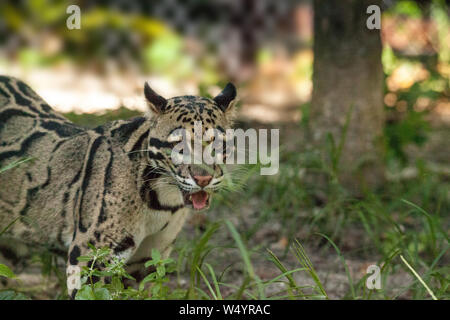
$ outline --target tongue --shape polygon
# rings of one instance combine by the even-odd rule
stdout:
[[[204,191],[200,191],[195,193],[194,192],[191,196],[192,198],[192,202],[194,209],[199,210],[203,209],[206,205],[207,200],[208,198],[208,194]]]

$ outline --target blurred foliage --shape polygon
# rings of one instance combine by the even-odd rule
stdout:
[[[415,81],[410,87],[391,91],[386,85],[386,94],[394,94],[396,101],[394,105],[386,107],[387,116],[388,120],[385,127],[385,137],[387,142],[388,152],[388,158],[398,158],[403,164],[407,164],[407,158],[403,149],[411,143],[421,146],[427,139],[427,135],[430,129],[427,118],[432,108],[439,99],[448,99],[450,91],[449,80],[443,75],[434,70],[428,70],[429,74],[424,80]],[[383,54],[383,59],[387,77],[391,76],[393,71],[403,65],[412,63],[409,60],[396,58],[390,49],[386,47],[385,51],[391,52]],[[423,100],[428,101],[427,105],[419,108],[418,102]]]
[[[444,63],[450,64],[450,35],[449,37],[450,24],[449,9],[444,0],[434,0],[431,9],[431,17],[436,23],[438,33],[439,49],[438,53],[440,61]]]
[[[4,20],[0,28],[0,45],[7,50],[8,41],[19,44],[17,58],[21,65],[27,67],[43,66],[62,61],[74,62],[80,67],[95,67],[101,70],[105,68],[107,63],[112,62],[123,68],[135,68],[158,75],[162,75],[177,80],[193,80],[209,85],[215,84],[220,80],[217,63],[207,52],[196,56],[187,53],[185,39],[178,34],[161,21],[142,13],[134,13],[117,10],[107,4],[99,4],[95,6],[85,6],[81,12],[82,20],[81,29],[69,30],[66,25],[66,20],[69,16],[65,8],[74,3],[66,0],[31,0],[27,2],[5,1],[0,2],[0,16]]]
[[[404,149],[406,145],[413,143],[420,146],[424,144],[427,139],[427,134],[429,130],[429,125],[424,119],[422,114],[417,112],[412,111],[401,121],[389,124],[385,127],[385,134],[388,141],[388,159],[391,158],[399,159],[403,165],[407,163],[408,159]]]
[[[207,95],[208,86],[219,83],[224,83],[216,64],[208,55],[203,53],[196,57],[186,52],[186,39],[169,28],[162,22],[142,13],[134,13],[117,10],[109,4],[99,3],[94,6],[84,6],[82,13],[82,28],[78,30],[69,30],[66,26],[67,13],[66,9],[72,2],[65,0],[33,0],[22,2],[7,0],[0,3],[0,15],[4,18],[3,26],[0,30],[0,42],[6,41],[9,35],[14,34],[22,44],[16,57],[22,66],[29,67],[49,65],[62,60],[70,61],[80,66],[104,65],[107,60],[122,61],[132,61],[143,71],[177,80],[193,81],[200,89],[201,94]],[[386,43],[383,53],[383,62],[386,78],[393,77],[399,69],[411,73],[418,68],[424,68],[429,72],[429,76],[396,89],[386,87],[386,94],[394,93],[398,102],[406,104],[405,110],[400,111],[394,106],[387,107],[388,121],[385,131],[388,160],[397,159],[406,165],[407,159],[404,149],[410,143],[422,145],[426,140],[429,129],[426,119],[429,109],[417,110],[416,106],[418,99],[425,98],[435,101],[441,98],[448,98],[449,86],[448,75],[440,73],[439,68],[450,66],[450,43],[447,38],[450,25],[447,6],[445,0],[433,0],[426,6],[410,0],[399,0],[384,13],[402,19],[421,19],[430,18],[436,24],[437,38],[430,40],[435,48],[438,60],[433,55],[418,60],[414,57],[406,57],[395,51]],[[95,126],[111,120],[135,116],[139,113],[122,108],[102,115],[79,115],[71,113],[65,115],[71,120],[89,127]],[[310,79],[312,75],[312,58],[306,60],[303,53],[297,53],[292,56],[294,68],[288,81],[297,81],[301,79]],[[255,63],[261,66],[267,65],[275,58],[272,52],[266,48],[259,48]],[[53,49],[47,48],[52,41],[58,43]],[[307,112],[307,103],[302,110]],[[403,28],[400,22],[397,28]],[[40,40],[34,44],[33,39]]]
[[[386,106],[387,120],[385,131],[387,162],[398,161],[404,165],[409,164],[405,149],[409,144],[422,145],[426,142],[431,129],[428,121],[430,113],[439,101],[448,101],[450,94],[450,80],[447,69],[450,65],[450,42],[449,33],[450,27],[448,11],[449,9],[444,0],[432,0],[429,6],[423,6],[414,1],[398,1],[385,13],[396,18],[429,19],[435,24],[437,38],[429,37],[434,53],[414,56],[407,55],[398,50],[393,50],[389,44],[385,44],[382,54],[382,61],[386,79],[385,94],[391,96],[391,104]],[[404,27],[400,22],[396,28]]]
[[[399,15],[404,15],[409,17],[418,18],[422,17],[422,11],[419,5],[416,1],[408,0],[406,1],[400,1],[396,2],[394,6],[389,10],[393,13]]]

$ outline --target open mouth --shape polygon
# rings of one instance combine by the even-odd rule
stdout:
[[[188,193],[184,194],[184,201],[186,205],[192,205],[192,207],[196,210],[202,210],[208,207],[209,207],[209,201],[210,195],[206,192],[202,190],[194,193]]]

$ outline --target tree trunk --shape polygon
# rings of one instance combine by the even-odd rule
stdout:
[[[384,121],[383,96],[383,73],[381,61],[381,50],[380,29],[369,30],[366,26],[366,21],[369,16],[365,11],[370,4],[382,4],[377,0],[314,0],[314,60],[313,91],[310,122],[313,134],[312,141],[317,146],[323,147],[330,143],[330,133],[338,150],[339,142],[343,141],[342,151],[330,152],[330,148],[323,154],[332,162],[333,157],[339,159],[336,172],[340,182],[352,191],[358,193],[366,187],[372,188],[380,185],[383,181],[382,148],[381,140]]]

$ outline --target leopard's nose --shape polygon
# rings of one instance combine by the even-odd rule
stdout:
[[[203,187],[207,186],[209,184],[213,177],[211,175],[201,176],[196,175],[193,177],[198,186]]]

